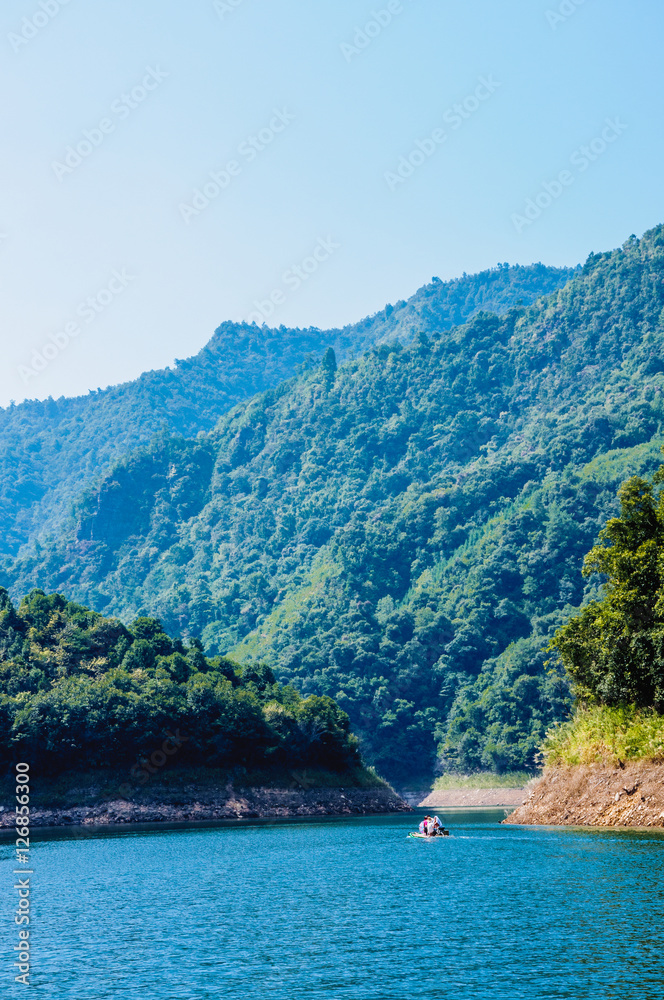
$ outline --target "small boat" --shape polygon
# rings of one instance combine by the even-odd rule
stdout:
[[[450,836],[449,830],[444,828],[440,819],[438,816],[431,816],[427,814],[424,819],[420,824],[417,832],[412,832],[408,835],[415,839],[422,839],[429,840],[438,837]],[[425,833],[428,827],[433,831],[430,833]]]

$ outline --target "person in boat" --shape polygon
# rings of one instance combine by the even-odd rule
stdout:
[[[430,822],[431,831],[431,835],[435,836],[438,835],[442,835],[443,827],[439,818],[436,814]]]
[[[429,830],[429,824],[431,821],[431,817],[427,814],[419,825],[419,833],[427,836],[430,835]]]

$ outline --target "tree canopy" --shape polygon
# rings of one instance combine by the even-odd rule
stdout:
[[[159,748],[166,737],[174,738],[179,764],[227,767],[320,767],[342,772],[361,763],[356,738],[350,731],[348,716],[327,696],[302,698],[294,687],[280,685],[268,665],[260,663],[244,668],[225,657],[204,657],[198,642],[185,645],[167,634],[158,618],[141,616],[126,628],[118,619],[107,618],[60,595],[34,590],[15,608],[6,590],[0,589],[0,764],[7,766],[25,758],[46,774],[74,769],[130,766]]]
[[[661,488],[664,478],[664,464],[650,480],[633,476],[619,488],[620,516],[610,519],[600,534],[600,542],[586,556],[583,571],[586,577],[599,573],[605,579],[603,599],[588,604],[558,631],[552,641],[575,684],[580,701],[611,706],[631,704],[664,712],[664,492]]]

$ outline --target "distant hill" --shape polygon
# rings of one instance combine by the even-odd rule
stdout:
[[[465,320],[482,308],[502,312],[520,300],[527,303],[567,282],[573,271],[536,264],[528,267],[503,266],[442,284],[437,278],[410,298],[356,324],[335,330],[271,328],[224,322],[209,342],[196,356],[177,362],[176,368],[147,372],[135,381],[79,397],[29,401],[0,411],[0,559],[15,556],[22,546],[57,530],[77,494],[108,468],[110,463],[164,430],[189,437],[212,429],[220,415],[238,403],[297,374],[303,367],[317,362],[331,345],[341,361],[377,343],[398,337],[407,343],[420,327],[446,329]]]
[[[502,317],[483,312],[452,331],[419,313],[411,346],[388,341],[338,368],[330,351],[319,366],[232,409],[211,432],[192,439],[165,436],[123,460],[79,500],[70,528],[55,542],[21,559],[6,577],[16,593],[33,586],[65,590],[87,604],[128,621],[140,613],[157,614],[171,632],[200,636],[211,653],[230,652],[244,662],[268,659],[281,680],[292,680],[302,692],[332,695],[348,713],[369,760],[394,781],[431,770],[437,743],[447,768],[531,768],[545,729],[569,708],[570,694],[563,671],[542,652],[549,636],[598,585],[580,577],[581,559],[616,506],[616,485],[630,473],[656,468],[664,429],[664,226],[614,251],[590,256],[583,269],[559,290],[527,307],[512,307]]]

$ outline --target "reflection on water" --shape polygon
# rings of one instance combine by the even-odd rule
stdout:
[[[503,810],[470,813],[450,812],[443,818],[453,835],[430,842],[407,839],[421,815],[351,820],[272,822],[133,829],[82,837],[71,831],[42,836],[33,851],[33,970],[31,998],[134,1000],[300,1000],[401,1000],[422,995],[469,1000],[566,1000],[662,1000],[664,993],[661,929],[664,921],[664,835],[647,832],[500,826]],[[23,996],[24,987],[12,984],[11,959],[4,958],[2,996]],[[0,845],[5,870],[11,872],[11,844]]]

